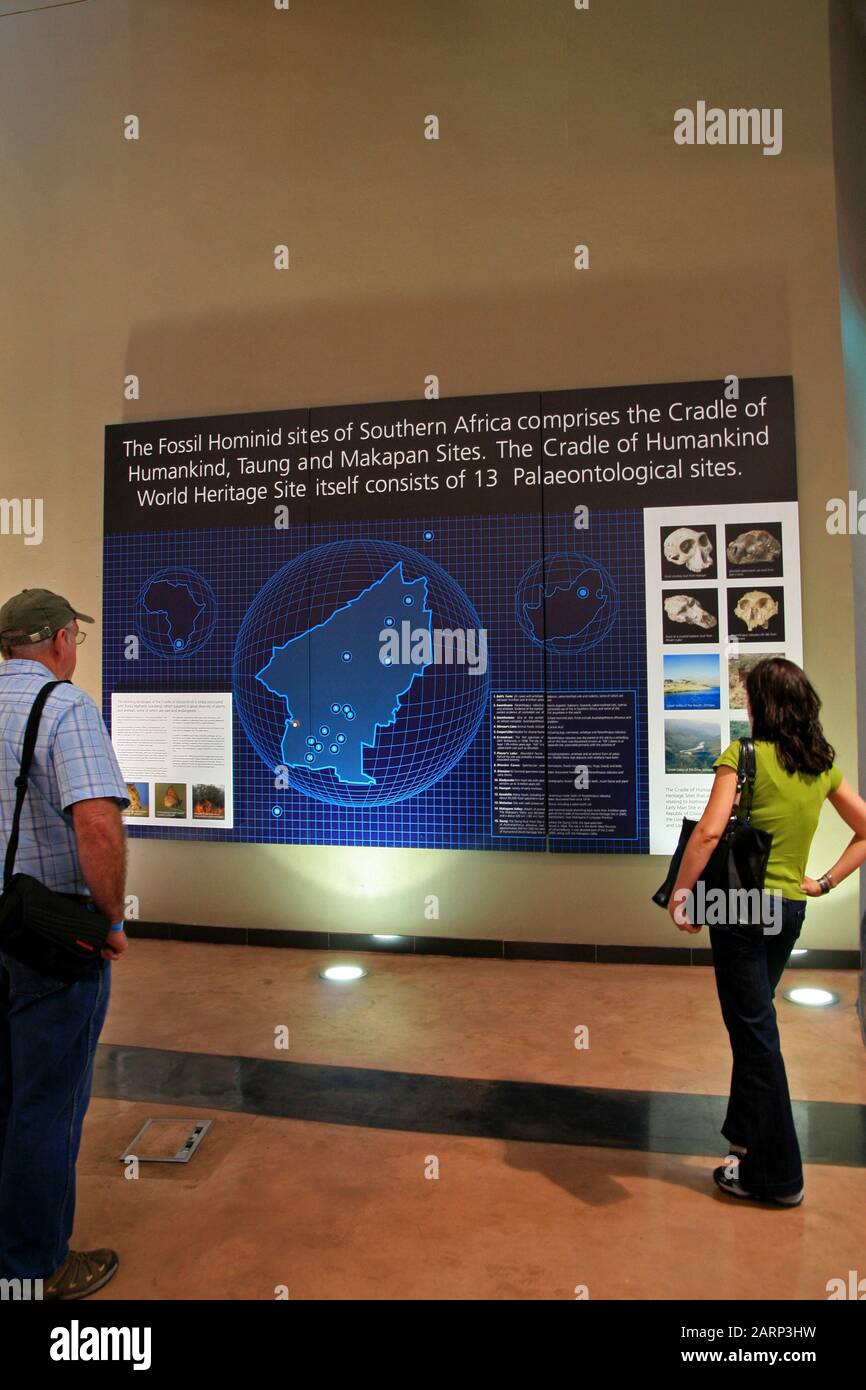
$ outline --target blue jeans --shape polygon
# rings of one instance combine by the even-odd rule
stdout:
[[[781,929],[776,935],[740,927],[709,929],[718,994],[733,1056],[730,1096],[722,1133],[729,1142],[749,1151],[739,1164],[739,1180],[744,1188],[758,1196],[789,1196],[798,1193],[803,1185],[802,1162],[794,1123],[773,998],[778,983],[801,930],[806,908],[806,900],[782,899]]]
[[[0,1277],[48,1278],[67,1258],[75,1211],[77,1160],[83,1122],[90,1098],[95,1050],[109,1004],[111,975],[110,962],[103,958],[86,978],[69,985],[43,975],[0,951]]]

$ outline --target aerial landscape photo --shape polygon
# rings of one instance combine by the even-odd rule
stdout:
[[[718,720],[672,719],[665,721],[665,771],[669,774],[711,773],[714,760],[721,754],[721,728]]]

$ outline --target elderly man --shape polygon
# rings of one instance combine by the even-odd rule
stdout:
[[[23,811],[15,871],[30,874],[55,891],[92,905],[113,922],[108,944],[88,976],[70,984],[49,978],[0,951],[0,1278],[42,1280],[44,1299],[81,1299],[106,1284],[118,1268],[118,1256],[112,1250],[70,1251],[69,1244],[74,1219],[76,1166],[83,1121],[90,1097],[95,1049],[109,1002],[111,964],[128,947],[123,928],[126,843],[121,811],[129,802],[127,788],[99,710],[90,696],[70,683],[53,688],[43,711]],[[85,639],[77,624],[94,620],[74,610],[67,600],[44,589],[28,589],[10,599],[0,610],[0,843],[0,862],[9,841],[25,725],[36,694],[48,680],[70,680],[76,668],[77,645]]]

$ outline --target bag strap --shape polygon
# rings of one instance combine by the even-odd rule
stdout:
[[[750,819],[756,775],[756,758],[753,738],[740,739],[737,775],[737,786],[733,814],[734,818],[748,824]],[[748,794],[746,814],[739,814],[743,808],[743,794],[745,790]]]
[[[70,681],[55,680],[45,683],[38,692],[31,708],[24,734],[19,774],[15,780],[16,792],[16,802],[4,866],[3,892],[7,890],[13,872],[19,837],[21,815],[28,785],[29,772],[34,754],[39,725],[45,703],[51,691],[59,685]]]

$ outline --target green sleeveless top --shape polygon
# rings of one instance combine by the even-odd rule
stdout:
[[[784,898],[803,900],[808,896],[799,886],[806,873],[806,863],[822,805],[829,792],[836,790],[844,776],[836,765],[822,774],[789,773],[780,765],[773,742],[755,740],[756,774],[752,804],[751,822],[756,828],[770,832],[773,838],[765,880],[765,891],[778,893]],[[737,769],[739,754],[739,740],[735,740],[714,762],[714,767],[727,766]]]

